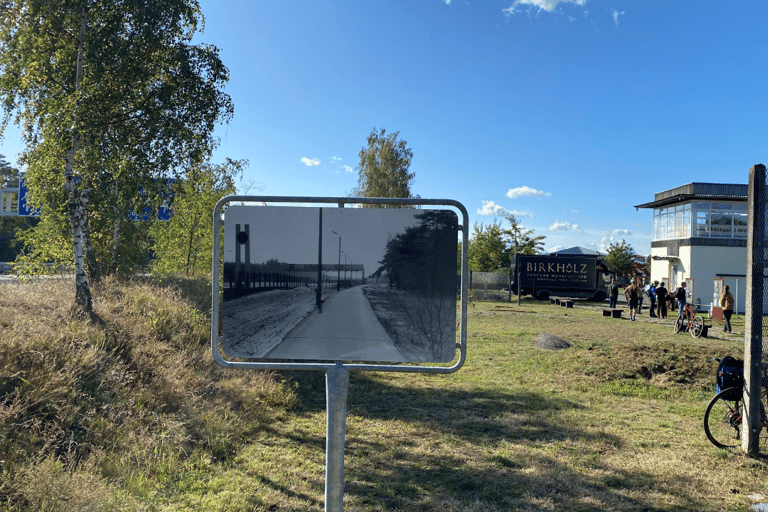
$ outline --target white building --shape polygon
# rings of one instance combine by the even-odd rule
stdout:
[[[709,309],[713,303],[719,307],[720,286],[728,285],[736,300],[736,311],[744,313],[745,309],[747,254],[747,236],[748,184],[731,184],[691,183],[655,194],[654,201],[636,206],[636,208],[653,208],[653,220],[651,281],[664,281],[668,290],[672,291],[682,282],[686,281],[689,292],[688,300],[704,309]]]

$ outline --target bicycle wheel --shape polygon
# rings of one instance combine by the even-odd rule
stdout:
[[[704,321],[702,317],[696,316],[693,320],[690,330],[691,335],[695,338],[699,338],[702,334],[704,330]]]
[[[684,319],[682,315],[679,316],[678,316],[676,321],[674,325],[674,333],[677,334],[684,329],[683,328]]]
[[[704,430],[709,440],[716,446],[720,448],[729,448],[741,445],[742,400],[730,400],[729,398],[740,392],[739,388],[728,388],[715,396],[707,406],[704,416]]]

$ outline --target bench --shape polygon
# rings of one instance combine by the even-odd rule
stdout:
[[[562,300],[561,298],[560,303],[560,305],[567,308],[573,308],[574,301],[572,300]]]
[[[603,316],[606,317],[618,318],[622,318],[622,313],[623,309],[617,308],[603,308],[602,311]]]

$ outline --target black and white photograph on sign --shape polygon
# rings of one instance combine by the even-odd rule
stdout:
[[[439,209],[402,209],[231,205],[225,210],[223,271],[222,344],[224,353],[231,357],[259,359],[377,362],[451,362],[456,352],[457,258],[458,217],[454,211]]]

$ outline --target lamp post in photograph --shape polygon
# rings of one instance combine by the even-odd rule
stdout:
[[[335,234],[339,237],[338,263],[337,268],[337,291],[340,291],[340,257],[342,252],[341,249],[341,235],[334,231],[331,232]]]

